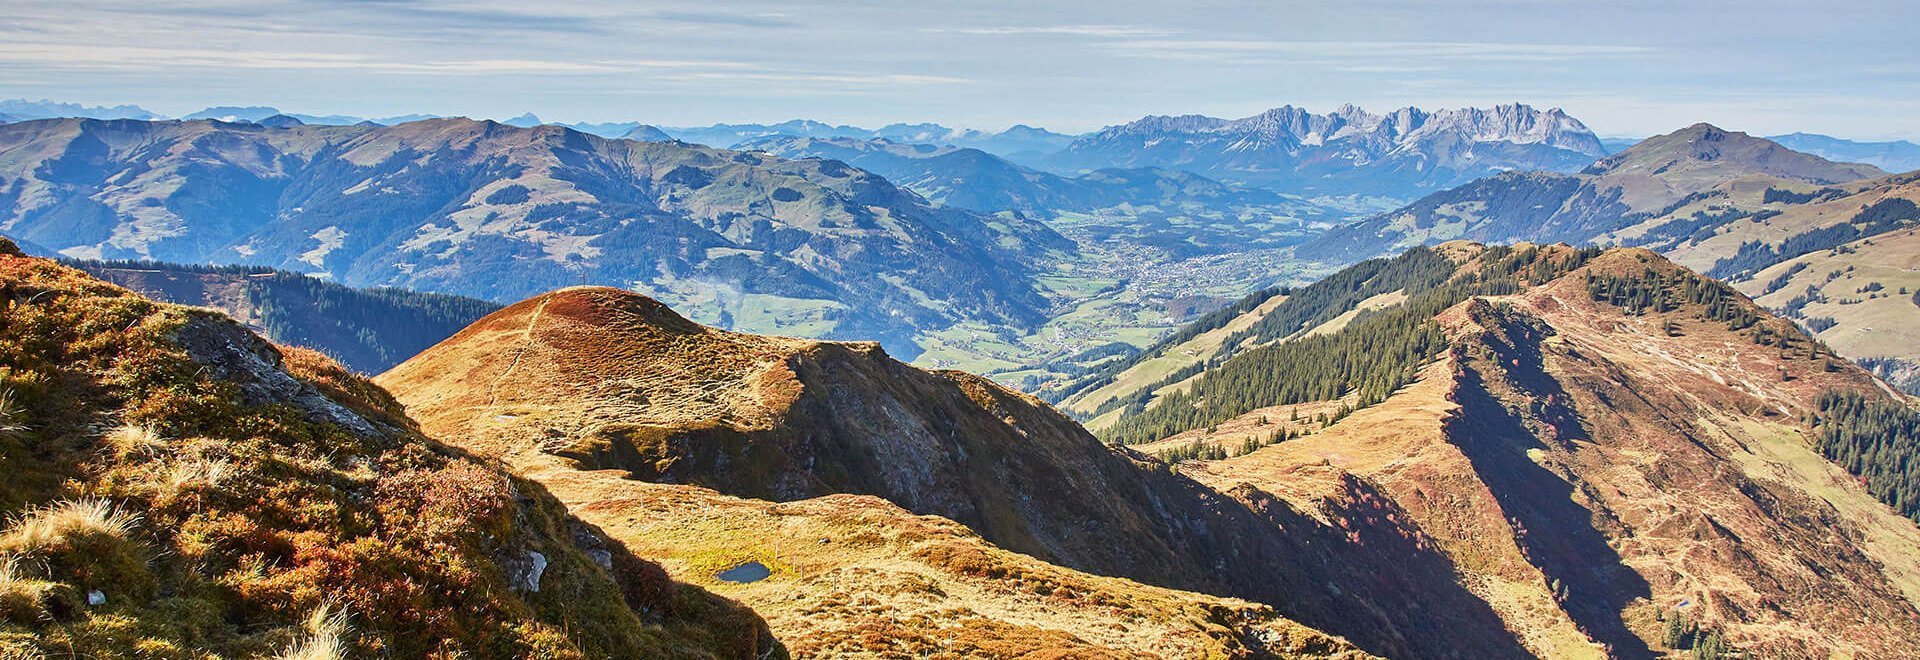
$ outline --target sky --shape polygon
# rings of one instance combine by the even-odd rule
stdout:
[[[1156,113],[1245,117],[1285,103],[1323,112],[1349,102],[1378,112],[1408,105],[1431,109],[1512,102],[1563,108],[1603,136],[1645,136],[1702,121],[1763,135],[1803,130],[1857,139],[1920,138],[1920,3],[1909,0],[1663,0],[1507,0],[1187,2],[1120,0],[1025,1],[845,0],[587,2],[566,0],[0,0],[0,98],[42,98],[91,104],[133,103],[173,116],[215,105],[269,105],[291,112],[375,117],[416,113],[504,118],[531,111],[548,121],[634,121],[671,126],[806,118],[865,126],[925,121],[992,130],[1019,123],[1078,133]]]

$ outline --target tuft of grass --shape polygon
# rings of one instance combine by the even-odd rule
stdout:
[[[165,481],[171,492],[178,492],[192,486],[200,485],[209,488],[215,488],[235,471],[233,464],[225,459],[187,459],[170,464],[166,470]]]
[[[149,595],[154,585],[154,576],[146,562],[144,549],[132,536],[140,518],[104,500],[85,499],[63,501],[29,510],[0,534],[0,555],[29,561],[38,570],[44,570],[49,581],[69,585],[80,594],[94,588],[120,597]]]
[[[345,609],[336,609],[329,604],[322,604],[309,615],[305,625],[307,637],[295,644],[285,652],[278,656],[278,660],[342,660],[348,656],[346,638],[351,632]]]
[[[24,432],[28,429],[23,422],[24,414],[15,399],[14,391],[9,389],[0,392],[0,436],[13,436]]]
[[[36,554],[68,551],[101,541],[127,542],[138,520],[136,515],[120,511],[112,504],[103,500],[83,499],[55,503],[28,511],[0,536],[0,552],[11,554]]]
[[[70,612],[78,607],[78,602],[72,589],[64,585],[35,578],[24,570],[18,558],[6,558],[0,565],[0,622],[10,622],[22,624],[35,624],[54,618],[56,612]],[[0,658],[13,658],[6,646],[0,644]]]
[[[123,460],[131,457],[152,455],[164,448],[165,442],[151,426],[141,424],[125,423],[111,430],[105,435],[104,440],[116,458]]]

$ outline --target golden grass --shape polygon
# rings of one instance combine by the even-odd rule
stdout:
[[[351,632],[345,609],[335,609],[331,604],[323,604],[312,612],[305,623],[307,636],[279,656],[278,660],[342,660],[348,656],[346,638]]]
[[[0,619],[37,618],[42,609],[41,602],[42,582],[31,579],[21,571],[18,559],[9,557],[0,563]]]
[[[151,426],[131,423],[125,423],[110,430],[103,438],[109,448],[117,458],[124,460],[134,457],[153,455],[165,447],[165,442]]]
[[[138,521],[138,516],[119,510],[112,504],[103,500],[85,499],[60,502],[30,510],[13,523],[4,534],[0,534],[0,553],[24,554],[64,551],[87,539],[128,540]]]

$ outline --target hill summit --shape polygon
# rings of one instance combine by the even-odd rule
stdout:
[[[1271,552],[1256,539],[1266,528],[1249,512],[1219,504],[1193,484],[1128,453],[1113,451],[1040,402],[968,373],[925,371],[894,361],[877,344],[828,342],[735,333],[697,325],[643,294],[602,287],[573,287],[534,297],[488,316],[380,377],[432,434],[516,467],[628,543],[680,557],[667,565],[682,578],[740,598],[768,616],[778,635],[801,648],[893,649],[863,645],[856,623],[884,617],[889,634],[903,640],[940,639],[942,619],[981,621],[969,644],[995,639],[1002,649],[1113,647],[1135,652],[1211,644],[1237,653],[1349,654],[1349,644],[1282,618],[1334,620],[1332,608],[1309,612],[1167,591],[1160,586],[1239,596],[1238,579],[1278,595],[1272,562],[1229,562],[1238,553]],[[1149,621],[1140,635],[1034,638],[1110,621],[1119,601],[1152,620],[1178,608],[1205,607],[1204,625]],[[748,565],[766,567],[772,574],[737,587],[717,576],[727,568]],[[847,609],[851,594],[890,593],[887,604]],[[1026,602],[1034,585],[1061,592],[1043,603]],[[1077,577],[1076,570],[1128,579]]]

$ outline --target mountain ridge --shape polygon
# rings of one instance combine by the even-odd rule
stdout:
[[[1428,196],[1408,206],[1336,229],[1301,248],[1300,255],[1312,258],[1354,258],[1394,251],[1415,243],[1431,243],[1457,239],[1492,241],[1561,241],[1581,243],[1682,209],[1702,192],[1747,179],[1821,185],[1872,178],[1886,174],[1870,165],[1835,163],[1783,147],[1766,140],[1700,123],[1660,136],[1649,138],[1575,173],[1529,172],[1504,173]]]
[[[1258,398],[1225,419],[1203,418],[1173,428],[1191,430],[1162,444],[1185,473],[1219,491],[1269,493],[1304,509],[1362,482],[1460,567],[1463,582],[1517,632],[1535,656],[1646,655],[1685,650],[1708,634],[1750,654],[1796,656],[1844,646],[1859,654],[1894,657],[1920,642],[1909,630],[1920,595],[1914,558],[1900,549],[1920,539],[1920,531],[1817,448],[1827,393],[1838,391],[1898,406],[1904,399],[1791,324],[1740,295],[1644,249],[1575,250],[1564,246],[1504,248],[1452,243],[1440,246],[1458,265],[1449,277],[1514,270],[1525,282],[1413,307],[1425,294],[1361,314],[1333,336],[1390,320],[1396,308],[1430,320],[1442,334],[1432,358],[1382,396],[1360,372],[1328,400],[1272,398],[1285,390],[1234,373],[1234,362],[1311,341],[1307,334],[1210,362],[1185,391]],[[1208,399],[1168,397],[1147,407],[1179,407]],[[1816,589],[1766,587],[1809,580],[1836,580]],[[1217,371],[1233,388],[1209,387],[1203,380]],[[1542,271],[1528,251],[1562,265]],[[1865,609],[1829,619],[1834,607]],[[1662,637],[1661,626],[1693,632]],[[1278,379],[1299,369],[1270,368]],[[1363,289],[1347,305],[1372,297]]]
[[[968,318],[1032,325],[1049,303],[1030,279],[1041,262],[1070,243],[1048,228],[1021,218],[991,218],[956,209],[940,209],[878,177],[834,162],[784,160],[670,142],[608,140],[560,127],[518,128],[481,120],[437,119],[386,127],[366,125],[269,127],[211,122],[121,122],[46,120],[0,126],[1,230],[66,255],[84,258],[151,258],[182,262],[243,262],[315,273],[355,286],[386,285],[507,300],[582,280],[646,287],[703,313],[706,320],[789,334],[873,337],[911,355],[914,332]],[[475,277],[475,268],[514,273],[507,277]]]
[[[1577,170],[1606,153],[1599,141],[1583,124],[1556,108],[1542,112],[1521,103],[1485,109],[1467,108],[1431,112],[1409,107],[1378,115],[1348,104],[1323,115],[1288,105],[1246,118],[1230,120],[1197,115],[1148,117],[1082,137],[1047,161],[1049,166],[1068,169],[1151,166],[1185,169],[1224,180],[1270,187],[1283,192],[1331,195],[1417,196],[1423,191],[1450,187],[1495,172],[1512,169]]]
[[[733,497],[763,498],[783,506],[810,507],[853,495],[877,496],[910,512],[960,521],[996,545],[1063,566],[1173,588],[1207,587],[1209,593],[1278,595],[1293,586],[1333,580],[1349,590],[1273,605],[1291,620],[1362,636],[1362,647],[1428,653],[1443,643],[1419,623],[1397,623],[1392,633],[1368,626],[1394,621],[1472,620],[1468,610],[1418,613],[1399,607],[1359,620],[1338,615],[1338,603],[1383,603],[1418,598],[1446,601],[1452,585],[1423,583],[1430,575],[1393,580],[1399,590],[1371,583],[1364,568],[1326,570],[1320,550],[1280,556],[1270,524],[1124,452],[1114,452],[1038,401],[966,373],[915,369],[890,359],[873,344],[824,342],[746,335],[706,328],[637,293],[577,286],[511,305],[379,377],[433,433],[537,475],[568,498],[592,499],[613,521],[626,514],[610,491],[700,487]],[[1498,630],[1482,626],[1453,642],[1498,653],[1511,645]],[[1287,543],[1297,547],[1340,533],[1302,521],[1303,537]],[[1234,556],[1265,557],[1262,561],[1229,561]],[[1283,507],[1265,515],[1298,516]]]

